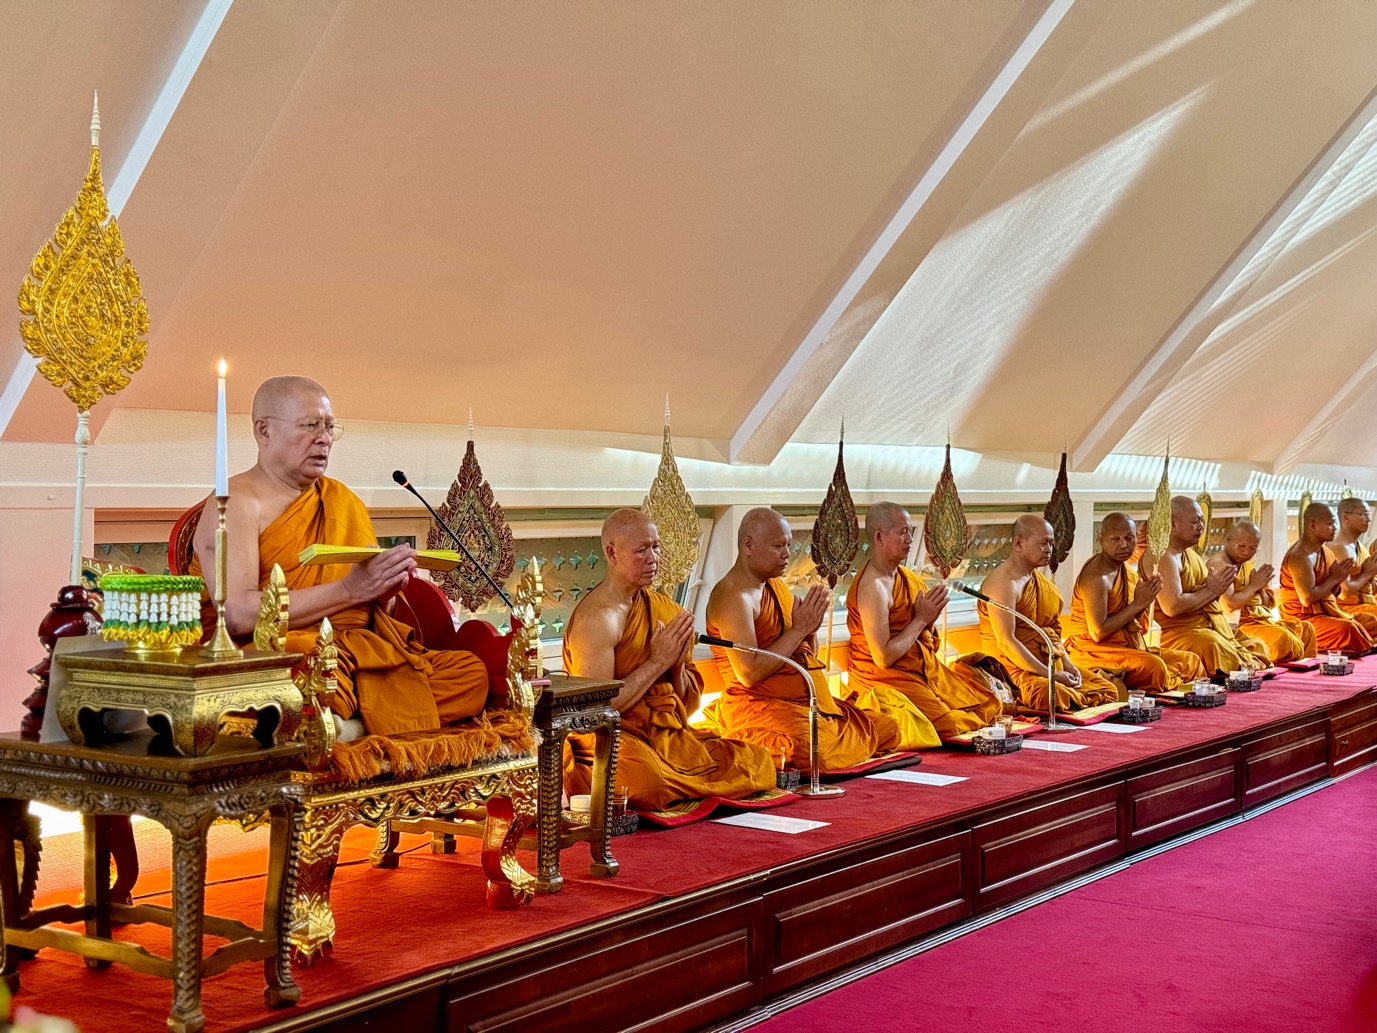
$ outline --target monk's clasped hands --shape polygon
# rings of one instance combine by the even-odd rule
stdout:
[[[930,589],[916,596],[913,603],[912,611],[914,619],[921,621],[925,626],[931,626],[947,605],[949,600],[949,592],[945,583],[939,583]]]
[[[373,602],[385,602],[402,590],[417,571],[416,552],[411,546],[403,544],[387,550],[353,566],[343,580],[351,596],[360,603]]]
[[[652,633],[650,643],[650,658],[658,664],[663,665],[658,669],[662,672],[680,661],[684,656],[693,640],[694,634],[693,615],[687,611],[681,611],[667,623],[659,622]]]
[[[792,620],[793,626],[810,634],[818,630],[827,612],[830,600],[830,589],[821,585],[813,585],[803,599],[794,601],[792,612]]]

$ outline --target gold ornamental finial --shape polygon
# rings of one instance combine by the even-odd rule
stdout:
[[[1196,500],[1202,511],[1203,527],[1200,538],[1197,543],[1197,549],[1203,553],[1207,546],[1210,530],[1210,524],[1212,517],[1212,497],[1208,491],[1207,485],[1202,485],[1202,491],[1197,495]]]
[[[1261,527],[1263,516],[1264,497],[1261,489],[1254,489],[1250,497],[1249,504],[1249,521],[1255,525]]]
[[[91,136],[91,147],[99,147],[100,122],[98,103],[98,91],[93,91],[93,110],[90,128]]]
[[[473,441],[475,434],[474,429],[473,410],[470,404],[468,411],[468,420],[467,424],[468,438],[469,441]]]
[[[656,475],[640,511],[656,525],[661,541],[661,556],[653,587],[662,591],[683,583],[693,573],[698,555],[701,527],[694,505],[682,482],[673,451],[669,420],[669,406],[667,395],[661,459]]]

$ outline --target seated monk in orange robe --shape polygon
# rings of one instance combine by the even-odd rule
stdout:
[[[1373,640],[1377,642],[1377,596],[1374,592],[1377,576],[1377,556],[1372,556],[1361,540],[1370,527],[1371,517],[1367,504],[1358,497],[1342,499],[1338,505],[1338,529],[1334,540],[1325,546],[1331,562],[1343,559],[1352,559],[1353,566],[1348,577],[1341,586],[1337,600],[1341,608],[1358,622]]]
[[[1280,575],[1280,608],[1284,619],[1307,622],[1314,630],[1318,649],[1324,651],[1340,651],[1352,656],[1361,655],[1371,649],[1373,641],[1364,628],[1341,608],[1334,597],[1352,571],[1353,561],[1347,558],[1331,563],[1324,547],[1336,534],[1334,512],[1324,503],[1312,503],[1301,516],[1301,536],[1286,553]]]
[[[1231,525],[1225,536],[1222,550],[1211,557],[1207,564],[1212,570],[1232,564],[1237,570],[1233,586],[1220,597],[1226,609],[1239,613],[1238,634],[1261,643],[1273,665],[1317,656],[1314,627],[1303,621],[1287,621],[1279,619],[1274,612],[1275,598],[1268,585],[1275,570],[1269,563],[1255,568],[1254,560],[1260,544],[1261,531],[1249,521],[1241,520]]]
[[[781,577],[789,561],[792,536],[785,519],[770,509],[760,508],[747,512],[738,533],[738,557],[734,566],[712,591],[707,608],[707,633],[748,646],[756,646],[789,656],[808,670],[818,703],[819,764],[823,772],[848,768],[898,747],[901,732],[894,718],[834,698],[815,652],[814,636],[828,610],[830,590],[815,585],[804,599],[795,601]],[[705,720],[723,736],[787,752],[792,764],[803,772],[809,769],[809,690],[801,675],[792,667],[772,658],[713,647],[717,667],[727,688],[704,714]]]
[[[309,653],[314,647],[321,619],[330,618],[339,652],[338,687],[333,710],[343,718],[359,716],[369,734],[386,735],[439,729],[483,712],[489,681],[482,660],[467,651],[424,650],[411,628],[388,615],[392,599],[416,573],[415,551],[402,545],[355,565],[300,565],[298,554],[314,543],[376,548],[377,541],[365,506],[346,486],[324,476],[337,431],[328,397],[318,383],[301,377],[276,377],[261,384],[253,402],[253,425],[259,460],[253,468],[232,478],[226,516],[228,543],[225,613],[230,635],[241,642],[251,637],[261,598],[274,564],[281,566],[290,592],[289,651]],[[214,588],[216,511],[211,498],[196,531],[192,571],[206,578],[208,598]],[[208,632],[214,626],[215,608],[205,601],[202,620]]]
[[[1117,512],[1104,516],[1099,537],[1101,551],[1085,563],[1076,580],[1070,613],[1065,623],[1067,651],[1078,668],[1096,670],[1120,679],[1127,688],[1157,693],[1178,689],[1182,683],[1205,677],[1204,667],[1196,654],[1163,648],[1159,653],[1149,652],[1146,642],[1150,608],[1162,583],[1157,575],[1142,579],[1127,563],[1136,548],[1137,532],[1134,520],[1126,514]]]
[[[728,740],[689,728],[689,716],[698,707],[702,681],[690,659],[694,641],[693,618],[668,597],[650,588],[659,564],[660,543],[656,526],[637,510],[621,509],[608,516],[601,533],[608,566],[608,576],[580,600],[570,617],[564,640],[564,669],[577,677],[621,679],[624,686],[612,702],[621,715],[616,783],[628,789],[631,806],[640,810],[660,810],[709,797],[739,799],[776,786],[776,772],[769,752],[758,746]],[[594,736],[586,733],[569,737],[572,764],[566,766],[566,785],[570,793],[591,792]]]
[[[903,565],[913,542],[913,525],[907,511],[892,502],[877,502],[868,508],[864,524],[871,544],[870,557],[855,576],[847,597],[847,623],[850,639],[848,684],[860,706],[879,710],[901,719],[891,708],[889,693],[908,701],[932,736],[924,745],[938,745],[941,738],[950,738],[987,726],[1000,715],[1002,704],[990,688],[988,675],[961,662],[950,667],[939,658],[935,622],[948,601],[944,583],[930,589],[918,575]]]
[[[982,652],[998,661],[1011,677],[1017,701],[1029,710],[1048,711],[1048,669],[1053,668],[1057,710],[1074,711],[1119,700],[1118,688],[1093,670],[1082,670],[1068,657],[1062,644],[1060,618],[1064,599],[1055,585],[1040,569],[1052,561],[1053,529],[1043,517],[1025,513],[1014,522],[1011,555],[984,579],[982,590],[992,601],[1017,610],[1047,632],[1058,655],[1051,657],[1041,636],[1007,611],[981,601],[978,605]]]
[[[1156,565],[1162,584],[1158,596],[1157,616],[1163,647],[1192,652],[1200,658],[1208,676],[1227,674],[1239,669],[1261,670],[1271,665],[1263,643],[1238,636],[1225,617],[1220,598],[1233,584],[1237,572],[1231,563],[1211,571],[1195,547],[1204,531],[1203,515],[1195,499],[1177,495],[1171,501],[1171,533],[1169,546]]]

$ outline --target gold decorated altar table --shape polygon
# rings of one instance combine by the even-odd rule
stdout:
[[[38,743],[10,733],[0,737],[0,907],[4,930],[0,969],[12,991],[19,986],[19,964],[44,947],[80,954],[92,968],[118,963],[173,981],[172,1007],[166,1026],[175,1033],[193,1033],[202,1029],[201,980],[241,962],[262,960],[266,985],[263,997],[269,1006],[292,1004],[301,998],[289,965],[289,935],[301,833],[301,788],[291,776],[305,747],[295,742],[263,749],[250,739],[226,738],[200,757],[181,757],[167,740],[144,730],[97,748],[65,741]],[[204,913],[208,828],[215,819],[229,819],[246,827],[267,820],[271,833],[262,929]],[[111,816],[138,813],[167,827],[172,837],[172,906],[117,904],[110,899],[109,833]],[[85,832],[85,891],[82,903],[32,909],[38,871],[38,820],[28,814],[28,800],[81,811]],[[114,924],[152,923],[171,928],[171,958],[155,955],[141,945],[112,938]],[[203,957],[202,939],[207,933],[230,941]],[[54,927],[53,923],[85,923],[85,933]]]

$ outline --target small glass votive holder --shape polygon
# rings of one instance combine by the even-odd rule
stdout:
[[[1013,714],[1006,713],[1001,715],[995,723],[1004,730],[1006,737],[1013,734],[1013,730],[1016,718]]]
[[[629,790],[622,786],[617,786],[611,794],[609,805],[609,819],[614,822],[622,821],[628,813],[629,805]]]
[[[1193,685],[1193,693],[1197,696],[1210,696],[1214,695],[1214,686],[1208,681],[1196,681]]]
[[[1146,695],[1145,691],[1135,689],[1128,692],[1128,709],[1135,711],[1142,709],[1146,699]]]
[[[771,751],[771,755],[775,770],[779,773],[786,770],[789,756],[788,751],[783,748],[778,748]]]

